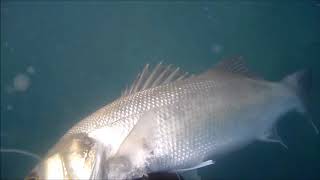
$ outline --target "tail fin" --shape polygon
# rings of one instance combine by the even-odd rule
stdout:
[[[300,98],[301,104],[301,108],[300,106],[297,110],[302,113],[307,114],[305,115],[309,116],[308,110],[307,106],[310,98],[309,96],[311,88],[312,82],[312,75],[311,70],[307,69],[305,70],[301,70],[292,74],[289,75],[282,80],[282,82],[294,90],[299,98]],[[313,127],[316,133],[319,134],[319,130],[318,129],[315,125],[310,117],[308,117],[309,122]]]

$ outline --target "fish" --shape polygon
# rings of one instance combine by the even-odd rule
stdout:
[[[291,111],[296,111],[303,114],[308,114],[307,101],[311,85],[311,73],[307,70],[302,70],[287,76],[279,81],[268,81],[248,69],[242,57],[236,57],[223,60],[208,70],[195,75],[186,72],[177,67],[160,63],[153,68],[147,64],[130,87],[125,90],[119,98],[99,109],[76,124],[54,145],[25,179],[134,179],[146,177],[151,173],[165,172],[181,174],[193,172],[202,167],[215,164],[217,158],[224,156],[257,141],[278,143],[286,147],[277,132],[277,124],[283,115]],[[316,132],[319,132],[314,123],[310,120]]]

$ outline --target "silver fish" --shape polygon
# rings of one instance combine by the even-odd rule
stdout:
[[[250,73],[240,58],[235,58],[223,61],[207,71],[198,75],[189,75],[178,68],[158,64],[153,70],[147,65],[130,88],[127,88],[121,97],[82,120],[68,131],[33,170],[28,178],[51,179],[132,179],[142,177],[154,172],[172,172],[181,173],[193,170],[212,164],[217,157],[245,146],[257,140],[268,142],[276,142],[285,146],[278,135],[276,129],[276,124],[280,116],[292,110],[305,113],[305,98],[310,82],[310,77],[308,71],[300,71],[288,76],[279,82],[270,82]],[[316,126],[312,123],[313,126],[318,133]]]

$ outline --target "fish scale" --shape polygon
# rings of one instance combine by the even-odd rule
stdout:
[[[182,168],[189,165],[185,162],[195,161],[191,164],[197,163],[203,159],[203,157],[207,152],[206,144],[207,144],[213,140],[207,138],[208,133],[202,134],[200,130],[205,130],[204,132],[208,132],[203,128],[202,124],[196,122],[196,120],[203,119],[203,117],[201,117],[202,113],[199,109],[205,110],[207,108],[200,106],[196,103],[187,103],[179,102],[182,106],[171,105],[163,110],[168,113],[167,117],[177,117],[171,114],[180,114],[179,119],[173,118],[161,118],[161,110],[160,113],[160,117],[157,122],[158,122],[159,132],[159,137],[162,138],[159,142],[160,146],[156,156],[163,157],[170,157],[165,160],[161,160],[163,164],[159,165],[161,167],[165,167],[170,169],[173,166]],[[197,83],[193,87],[195,88],[190,88],[188,93],[180,98],[189,101],[190,98],[185,97],[196,92],[205,92],[206,84],[202,83]],[[200,93],[205,99],[207,94]],[[189,150],[182,153],[181,149],[187,149]],[[196,108],[192,111],[190,110],[194,107],[202,107],[200,108]],[[173,142],[167,144],[162,142]],[[204,152],[199,154],[193,152]],[[176,122],[181,120],[181,124]],[[160,169],[163,170],[169,170],[167,169]],[[202,84],[205,86],[200,86]],[[160,133],[167,132],[163,134]],[[154,133],[158,134],[157,132]]]

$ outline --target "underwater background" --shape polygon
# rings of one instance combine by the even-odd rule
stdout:
[[[15,148],[29,151],[43,156],[63,134],[74,124],[99,108],[117,98],[125,87],[131,82],[146,63],[155,64],[162,61],[166,64],[173,64],[193,73],[199,73],[209,68],[223,58],[242,55],[249,67],[266,79],[276,81],[297,70],[310,67],[313,72],[313,84],[309,106],[312,118],[316,125],[320,128],[320,1],[264,1],[168,2],[164,1],[152,2],[141,1],[131,2],[70,2],[17,2],[1,1],[1,148]],[[201,168],[200,173],[203,179],[320,179],[320,135],[316,135],[312,127],[305,117],[293,112],[284,116],[278,126],[280,135],[289,149],[286,149],[278,144],[256,142],[217,161],[215,165]],[[37,163],[36,159],[13,153],[1,153],[1,178],[15,179],[24,177]]]

